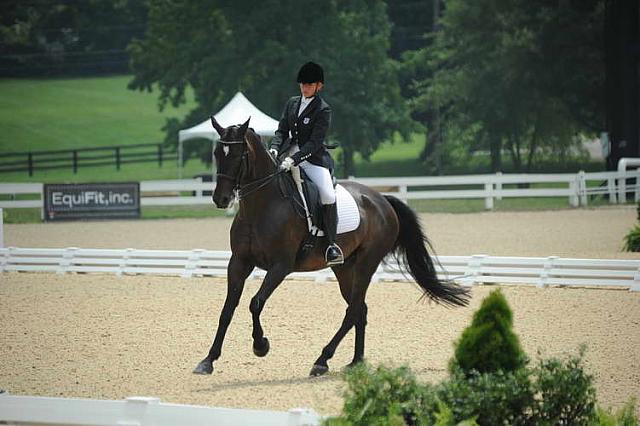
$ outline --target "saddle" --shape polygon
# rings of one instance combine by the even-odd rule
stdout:
[[[302,168],[292,168],[291,173],[284,173],[279,181],[281,192],[284,198],[289,198],[294,208],[298,215],[306,220],[308,228],[308,233],[299,250],[298,255],[299,260],[308,254],[315,246],[319,238],[324,236],[324,227],[322,215],[322,207],[319,190],[317,186],[306,174]],[[299,173],[299,177],[301,182],[302,195],[293,175]],[[332,180],[335,188],[336,182],[335,177],[332,174]]]
[[[298,169],[301,181],[302,195],[299,190],[292,173],[285,173],[280,181],[280,187],[282,195],[286,198],[290,198],[293,206],[298,214],[302,217],[310,219],[309,226],[309,232],[317,233],[318,237],[324,235],[322,218],[322,207],[319,190],[317,186],[306,174],[303,169]],[[335,189],[335,178],[332,176]]]

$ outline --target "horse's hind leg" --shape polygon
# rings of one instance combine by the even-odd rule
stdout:
[[[352,327],[357,324],[363,324],[363,313],[365,313],[364,322],[366,322],[366,307],[364,300],[366,293],[366,286],[358,286],[357,283],[358,270],[357,265],[357,254],[352,254],[342,266],[333,268],[335,274],[339,282],[341,293],[348,305],[342,322],[339,328],[328,344],[324,347],[319,358],[315,361],[309,376],[318,376],[324,374],[328,371],[328,360],[332,358],[339,344]]]
[[[227,293],[224,305],[219,318],[219,323],[213,343],[206,358],[202,360],[194,370],[193,373],[198,374],[211,374],[213,371],[213,362],[220,357],[222,346],[226,332],[242,294],[246,278],[249,276],[255,266],[249,262],[243,261],[237,257],[232,256],[229,262],[228,269],[228,280]]]
[[[349,366],[355,365],[363,360],[365,343],[365,333],[368,309],[365,302],[366,294],[371,278],[375,272],[380,261],[381,257],[370,254],[368,256],[360,252],[357,257],[352,255],[347,263],[333,269],[339,282],[342,296],[347,301],[348,305],[343,321],[339,329],[327,346],[323,348],[321,355],[315,362],[310,374],[312,376],[322,375],[328,371],[327,361],[332,358],[338,345],[351,328],[355,326],[355,344],[354,357]]]

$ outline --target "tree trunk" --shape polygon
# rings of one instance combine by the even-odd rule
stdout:
[[[621,157],[640,157],[640,103],[639,65],[640,61],[640,35],[639,31],[640,13],[638,1],[620,0],[605,0],[605,26],[604,31],[605,41],[606,103],[606,127],[611,145],[611,149],[607,161],[607,170],[616,170],[618,161]]]
[[[347,178],[355,175],[355,170],[353,158],[353,150],[345,146],[344,145],[342,155],[342,168],[343,178]]]
[[[501,150],[502,152],[502,141],[498,139],[492,138],[490,145],[491,167],[491,171],[495,173],[498,172],[502,172]]]

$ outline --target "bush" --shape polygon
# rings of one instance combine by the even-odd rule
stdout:
[[[533,367],[527,366],[526,358],[512,329],[512,313],[501,291],[493,291],[483,302],[480,308],[474,315],[472,323],[463,333],[456,346],[455,356],[450,363],[450,377],[438,385],[420,384],[408,368],[389,369],[381,366],[374,370],[365,363],[346,372],[347,387],[342,417],[328,419],[326,423],[333,426],[342,425],[488,425],[506,424],[513,425],[614,425],[635,425],[634,402],[615,415],[597,409],[592,377],[586,373],[582,367],[585,349],[581,348],[580,353],[565,360],[554,359],[542,359]]]
[[[329,419],[326,424],[335,426],[340,425],[355,425],[428,424],[418,418],[422,413],[434,411],[437,407],[434,391],[427,385],[418,384],[412,372],[406,367],[391,369],[381,366],[374,370],[364,363],[349,370],[345,376],[348,385],[342,417]]]
[[[437,395],[453,412],[455,422],[463,419],[474,418],[479,425],[496,425],[500,424],[523,425],[531,423],[532,406],[534,405],[534,391],[531,385],[530,372],[526,369],[520,369],[514,372],[507,372],[499,371],[491,373],[480,373],[476,371],[465,373],[459,370],[451,375],[450,379],[440,384],[437,390]]]
[[[631,399],[625,406],[614,414],[607,410],[597,408],[597,424],[601,426],[637,426],[640,422],[635,413],[635,399]]]
[[[538,402],[534,407],[534,417],[537,423],[544,424],[569,424],[574,425],[587,424],[597,416],[595,410],[596,404],[595,391],[592,381],[592,377],[583,370],[582,363],[585,349],[583,347],[578,356],[571,357],[565,361],[553,358],[548,360],[541,360],[533,370],[533,374],[535,378],[534,389],[539,398]]]
[[[640,224],[636,224],[632,230],[625,236],[624,241],[624,250],[631,252],[640,252]]]
[[[512,329],[513,323],[512,313],[505,298],[499,290],[495,290],[483,300],[482,305],[474,315],[471,325],[464,330],[459,340],[456,344],[454,357],[451,361],[449,366],[451,373],[458,368],[468,374],[473,370],[481,373],[501,371],[514,371],[526,365],[527,359],[521,347],[518,339]]]
[[[418,383],[408,368],[389,369],[385,367],[374,369],[366,365],[357,367],[345,374],[348,385],[342,416],[327,420],[328,425],[456,425],[463,424],[494,425],[498,424],[521,425],[539,424],[544,425],[562,424],[569,425],[617,424],[624,425],[636,425],[638,420],[634,417],[634,403],[630,403],[623,411],[614,415],[602,410],[596,410],[595,392],[591,378],[582,368],[583,352],[566,360],[553,359],[541,360],[536,366],[522,368],[515,371],[484,373],[454,370],[449,378],[436,386]]]

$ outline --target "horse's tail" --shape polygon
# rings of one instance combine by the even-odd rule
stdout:
[[[440,280],[437,275],[433,260],[429,253],[427,248],[434,250],[423,231],[419,221],[414,211],[400,200],[391,196],[385,196],[397,214],[400,226],[398,237],[392,250],[400,266],[407,270],[424,292],[425,297],[447,306],[467,306],[470,297],[469,289],[462,287],[450,280]]]

